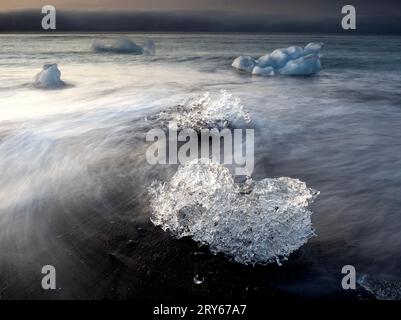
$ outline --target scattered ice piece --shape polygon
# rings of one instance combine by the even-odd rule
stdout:
[[[45,64],[42,71],[36,75],[34,83],[34,86],[41,88],[52,89],[60,88],[66,85],[65,84],[60,78],[61,76],[61,73],[59,69],[57,64]]]
[[[218,96],[207,93],[196,99],[191,99],[171,112],[163,112],[159,113],[158,118],[164,122],[175,121],[179,129],[182,128],[191,128],[195,129],[206,128],[223,128],[229,126],[234,123],[239,122],[249,123],[251,120],[249,115],[242,105],[241,100],[225,90],[221,90]]]
[[[203,283],[204,282],[204,278],[200,276],[197,274],[196,274],[193,279],[194,283],[197,285],[199,285]]]
[[[114,40],[111,44],[109,44],[96,40],[94,42],[92,47],[95,52],[102,53],[110,53],[129,54],[140,55],[144,54],[149,55],[153,55],[155,52],[155,45],[153,41],[149,39],[147,39],[143,47],[137,44],[130,39],[125,37]]]
[[[384,280],[376,279],[367,275],[363,275],[357,281],[360,286],[367,291],[375,296],[379,300],[401,300],[401,283],[397,283]]]
[[[289,255],[307,242],[314,234],[311,219],[312,212],[305,208],[312,202],[319,192],[309,188],[302,181],[285,177],[274,179],[264,179],[260,181],[255,181],[250,178],[242,185],[236,184],[227,168],[208,159],[196,159],[181,166],[169,182],[164,183],[154,182],[149,188],[152,212],[151,220],[154,224],[169,232],[177,238],[190,237],[197,242],[208,245],[212,253],[222,252],[241,264],[266,264],[287,259]]]
[[[255,75],[270,76],[277,74],[288,75],[311,75],[321,71],[320,56],[320,51],[323,47],[323,43],[310,43],[304,48],[297,46],[292,46],[287,48],[277,49],[271,53],[260,57],[259,59],[255,59],[249,56],[240,56],[233,61],[232,65],[235,69]]]
[[[254,59],[252,57],[248,56],[239,56],[233,61],[232,66],[238,70],[251,73],[256,63]]]

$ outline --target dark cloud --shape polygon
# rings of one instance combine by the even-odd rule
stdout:
[[[325,33],[344,32],[341,28],[341,20],[342,16],[339,11],[331,15],[324,16],[316,14],[304,15],[284,14],[223,12],[219,11],[163,11],[141,12],[105,11],[90,12],[86,11],[57,11],[57,31],[61,32],[72,31],[133,31],[208,32],[314,32]],[[399,11],[386,15],[363,12],[357,14],[357,32],[364,33],[382,33],[401,34],[401,21]],[[42,31],[41,26],[42,14],[38,11],[17,11],[15,12],[0,13],[0,31],[6,32],[13,31]]]

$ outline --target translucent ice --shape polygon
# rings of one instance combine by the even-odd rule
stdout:
[[[95,41],[92,47],[95,52],[104,53],[113,53],[126,54],[143,55],[141,54],[153,55],[155,52],[155,45],[153,41],[149,39],[147,39],[143,47],[137,44],[130,39],[125,37],[114,40],[111,44],[104,43],[99,41]]]
[[[213,95],[207,93],[198,98],[187,101],[173,110],[161,112],[158,116],[158,119],[166,122],[171,121],[176,121],[178,128],[191,128],[195,129],[210,128],[222,128],[227,127],[234,123],[239,122],[247,123],[250,122],[250,117],[247,111],[245,111],[240,99],[234,96],[225,90],[221,90],[218,95]]]
[[[57,64],[45,64],[42,71],[36,75],[34,83],[35,86],[41,88],[51,89],[60,88],[66,85],[65,84],[60,78],[61,76],[61,72],[58,68]]]
[[[305,208],[317,197],[318,192],[307,187],[304,182],[286,177],[275,179],[264,179],[260,181],[255,181],[250,178],[242,185],[236,184],[228,169],[207,159],[200,159],[191,161],[180,167],[176,173],[169,182],[165,183],[154,182],[150,187],[152,215],[151,220],[155,225],[167,230],[177,238],[189,237],[202,244],[208,245],[213,253],[223,253],[240,263],[247,264],[267,264],[273,262],[279,263],[304,244],[314,235],[311,219],[312,212]]]
[[[277,49],[270,53],[255,59],[249,56],[240,56],[233,61],[232,66],[237,70],[255,75],[270,76],[277,74],[290,75],[311,75],[316,73],[321,70],[320,57],[320,51],[323,47],[323,43],[310,43],[304,48],[296,46],[281,49]]]

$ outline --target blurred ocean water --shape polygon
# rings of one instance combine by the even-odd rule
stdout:
[[[173,107],[188,98],[224,89],[241,99],[244,106],[250,113],[255,125],[255,179],[286,176],[300,179],[322,193],[312,206],[314,214],[312,220],[317,234],[293,263],[307,269],[296,276],[296,280],[277,284],[284,289],[306,296],[340,294],[341,267],[345,264],[354,265],[358,273],[367,274],[390,281],[401,281],[401,55],[401,37],[282,34],[272,35],[222,34],[125,34],[137,43],[144,43],[149,36],[156,44],[155,56],[104,54],[94,53],[91,48],[93,41],[118,38],[118,34],[99,34],[21,35],[0,35],[0,208],[0,275],[0,287],[11,288],[7,275],[18,272],[13,281],[28,281],[34,269],[45,264],[46,259],[65,263],[65,270],[85,259],[91,261],[82,268],[83,275],[75,285],[76,290],[85,292],[97,281],[90,275],[101,261],[98,251],[110,234],[119,234],[115,226],[127,222],[139,224],[148,222],[150,215],[145,191],[153,179],[171,177],[177,167],[156,168],[147,164],[144,156],[147,145],[142,136],[153,125],[146,118],[158,111]],[[305,45],[310,42],[324,42],[321,73],[311,77],[254,77],[236,72],[231,67],[232,60],[239,55],[261,56],[275,49],[292,45]],[[31,85],[34,77],[46,63],[57,63],[68,86],[61,90],[40,90]]]

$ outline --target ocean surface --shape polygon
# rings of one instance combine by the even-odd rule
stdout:
[[[211,276],[203,275],[206,282],[194,288],[191,272],[202,274],[202,269],[181,246],[188,246],[185,241],[169,241],[164,232],[149,223],[150,211],[147,189],[154,179],[168,180],[178,168],[174,165],[152,166],[146,162],[144,134],[153,126],[146,118],[208,92],[213,95],[223,89],[239,98],[252,119],[255,130],[255,179],[286,177],[298,178],[321,193],[311,207],[315,236],[282,266],[257,267],[257,277],[252,266],[235,273],[242,279],[249,277],[261,288],[269,277],[268,285],[284,293],[306,298],[329,297],[348,298],[350,293],[341,289],[341,270],[344,265],[354,265],[358,276],[364,275],[392,283],[401,281],[401,37],[285,34],[135,34],[124,34],[140,45],[149,37],[156,44],[156,54],[152,56],[92,52],[92,41],[119,38],[120,34],[68,34],[46,35],[0,34],[0,298],[136,298],[168,282],[174,292],[191,287],[191,294],[202,296]],[[238,55],[261,56],[275,49],[295,45],[304,46],[310,42],[325,42],[321,60],[323,71],[311,77],[276,76],[272,77],[254,77],[236,72],[230,65]],[[43,90],[32,86],[33,79],[45,63],[57,63],[67,87],[59,90]],[[48,264],[57,268],[59,290],[53,296],[40,288],[41,267]],[[157,264],[156,273],[173,280],[152,279],[154,287],[148,287],[146,275]],[[189,276],[173,275],[178,257]],[[135,241],[129,254],[122,254],[121,247]],[[117,256],[128,269],[110,263]],[[219,263],[212,272],[220,275]],[[225,274],[225,281],[229,283],[231,278]]]

